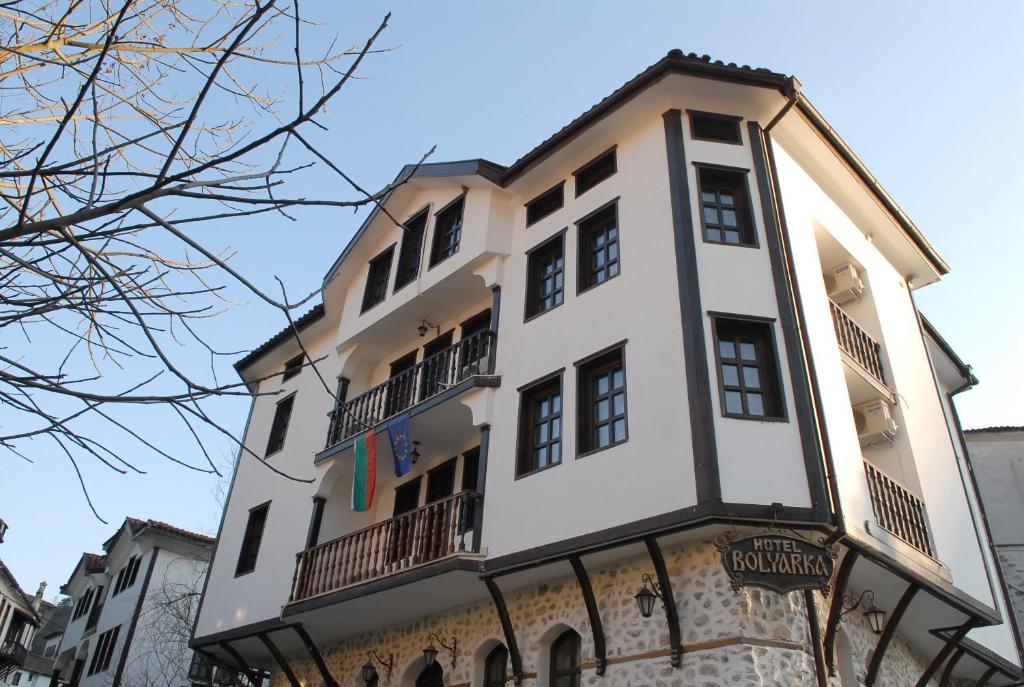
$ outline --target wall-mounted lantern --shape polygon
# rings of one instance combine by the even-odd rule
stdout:
[[[886,611],[879,608],[875,603],[875,598],[872,590],[866,588],[858,598],[851,595],[844,596],[844,606],[836,621],[837,625],[844,616],[861,607],[866,600],[868,604],[863,614],[869,626],[874,634],[879,635],[884,631]]]
[[[433,643],[434,640],[444,649],[448,651],[450,655],[452,669],[454,670],[457,659],[457,638],[453,636],[449,644],[444,642],[437,634],[432,632],[428,637],[429,645],[423,649],[423,653],[426,666],[431,666],[437,661],[438,650]]]
[[[659,584],[653,581],[649,574],[643,573],[642,577],[643,587],[634,597],[643,618],[650,618],[653,613],[655,600],[661,600],[664,608],[665,604],[664,593]]]
[[[394,663],[394,658],[392,653],[388,654],[387,661],[379,655],[372,649],[367,652],[367,662],[363,665],[361,677],[365,683],[369,684],[377,675],[377,671],[374,662],[380,665],[386,672],[386,678],[385,682],[390,683],[392,675]]]

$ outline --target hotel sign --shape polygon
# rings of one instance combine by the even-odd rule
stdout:
[[[836,554],[831,546],[815,544],[796,536],[775,532],[750,535],[734,539],[728,533],[715,541],[721,556],[723,565],[730,578],[734,591],[749,586],[763,587],[781,593],[804,589],[819,589],[826,597],[830,590]]]

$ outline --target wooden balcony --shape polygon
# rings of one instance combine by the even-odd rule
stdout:
[[[336,591],[349,586],[384,577],[459,554],[474,553],[478,550],[478,541],[471,540],[467,550],[467,531],[471,530],[478,511],[482,506],[480,495],[470,490],[459,493],[308,549],[298,554],[289,603],[297,602]]]
[[[830,307],[836,335],[841,349],[858,365],[877,382],[885,386],[880,344],[868,334],[834,302],[830,301]]]
[[[20,667],[24,665],[27,654],[27,647],[17,640],[13,639],[7,639],[0,644],[0,664],[9,665]]]
[[[425,359],[408,370],[396,375],[336,408],[331,412],[326,449],[377,425],[398,414],[417,405],[474,376],[493,374],[496,334],[491,331],[480,331]]]
[[[877,524],[900,539],[932,558],[936,558],[928,528],[925,507],[922,500],[897,481],[869,462],[864,462],[874,515]]]

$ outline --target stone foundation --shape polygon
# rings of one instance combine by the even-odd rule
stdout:
[[[546,687],[550,644],[566,628],[574,628],[582,637],[583,685],[616,687],[816,687],[815,664],[803,594],[798,592],[782,595],[759,589],[733,591],[713,544],[706,542],[664,551],[681,620],[684,651],[682,668],[671,667],[667,624],[659,606],[650,619],[642,619],[634,600],[643,572],[653,573],[653,566],[646,555],[589,571],[605,632],[608,664],[604,677],[595,673],[593,640],[581,593],[567,562],[554,567],[549,583],[504,594],[523,659],[524,687]],[[394,654],[395,668],[390,684],[381,674],[381,687],[412,687],[423,665],[422,650],[429,633],[458,638],[458,663],[452,670],[449,653],[442,649],[437,658],[445,670],[445,685],[481,685],[484,658],[497,643],[504,642],[495,608],[488,602],[361,635],[334,646],[320,647],[327,665],[342,687],[364,687],[359,674],[369,649]],[[837,675],[829,680],[830,687],[859,687],[876,639],[859,613],[852,613],[844,619],[837,647]],[[913,686],[928,662],[897,635],[888,651],[877,684],[889,687]],[[305,655],[288,658],[304,687],[319,687],[323,682],[313,663]],[[815,592],[817,610],[823,630],[828,609],[827,601]],[[272,687],[289,687],[283,675],[275,671]]]

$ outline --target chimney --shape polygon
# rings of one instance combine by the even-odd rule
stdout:
[[[7,523],[2,519],[0,519],[0,543],[3,543],[4,537],[8,528]]]
[[[47,582],[43,581],[39,585],[38,589],[32,603],[34,610],[38,612],[40,608],[42,603],[45,590],[47,586]]]

